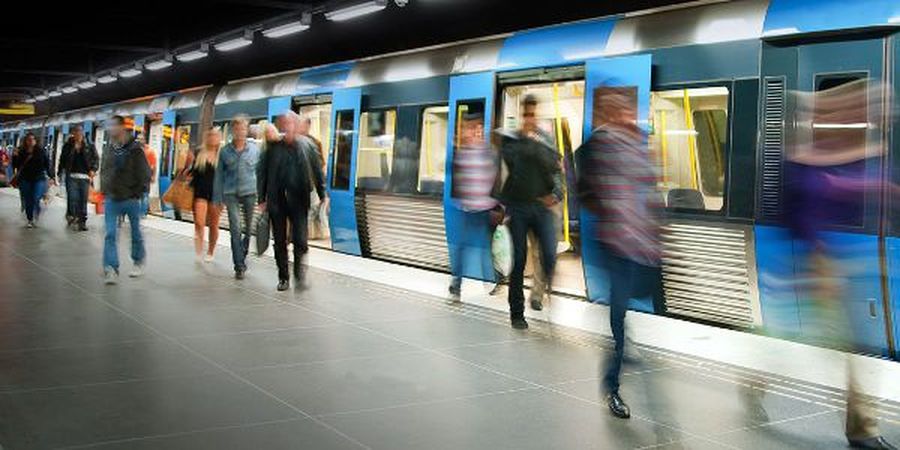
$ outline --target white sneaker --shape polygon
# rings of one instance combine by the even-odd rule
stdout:
[[[115,270],[111,269],[106,269],[104,276],[104,283],[107,285],[113,285],[117,284],[118,280],[118,274]]]
[[[131,278],[136,278],[141,277],[144,273],[144,269],[143,264],[135,264],[129,274],[130,279]]]
[[[31,229],[31,228],[35,228],[35,225],[33,221],[28,221],[26,225],[26,228]]]
[[[203,259],[204,262],[206,263],[210,263],[214,261],[214,255],[206,254]]]

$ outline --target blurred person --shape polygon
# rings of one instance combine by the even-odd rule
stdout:
[[[130,131],[126,129],[124,117],[117,115],[106,121],[108,142],[102,154],[101,171],[101,188],[105,201],[105,234],[103,264],[106,284],[116,284],[119,272],[118,245],[118,217],[125,215],[129,220],[131,231],[131,257],[134,266],[128,276],[135,278],[143,275],[146,253],[140,222],[142,216],[141,209],[141,198],[148,188],[151,177],[151,171],[141,145],[135,139]]]
[[[827,230],[862,219],[865,209],[860,200],[869,190],[879,190],[885,187],[878,179],[879,175],[867,172],[866,167],[871,156],[867,143],[868,128],[859,128],[857,124],[870,122],[868,104],[880,104],[881,88],[866,88],[868,80],[859,80],[813,93],[796,93],[798,124],[796,137],[788,148],[784,169],[784,215],[794,243],[798,278],[800,282],[797,286],[802,309],[809,311],[808,337],[816,344],[849,352],[865,351],[857,346],[866,330],[856,329],[851,319],[852,300],[848,295],[850,279],[846,272],[864,270],[865,265],[854,262],[855,251],[829,239]],[[847,362],[847,400],[845,437],[852,448],[875,449],[896,449],[880,433],[875,408],[861,391],[860,374],[850,357]]]
[[[534,232],[540,246],[540,265],[543,271],[545,287],[551,285],[556,259],[556,236],[555,217],[551,208],[559,201],[555,193],[560,166],[558,155],[552,148],[545,134],[538,128],[536,114],[538,103],[536,97],[528,94],[522,101],[522,125],[520,129],[502,138],[501,155],[509,173],[502,187],[500,196],[509,218],[509,227],[513,245],[513,267],[510,279],[508,298],[512,327],[518,329],[528,329],[524,314],[524,272],[527,259],[528,233]]]
[[[65,177],[67,201],[67,212],[70,217],[69,225],[75,225],[79,231],[86,231],[87,209],[89,187],[99,166],[99,156],[95,147],[85,139],[81,126],[75,125],[71,131],[71,138],[64,146],[61,152],[58,170],[58,177]]]
[[[484,138],[484,115],[482,110],[465,113],[461,118],[459,145],[453,156],[453,169],[452,188],[456,206],[464,213],[458,235],[460,240],[452,245],[455,257],[451,268],[452,280],[448,290],[452,300],[459,301],[460,297],[465,255],[469,247],[474,247],[478,260],[488,262],[485,273],[493,273],[493,266],[490,261],[481,256],[483,249],[478,248],[468,242],[474,239],[476,234],[490,230],[491,214],[497,214],[498,203],[492,196],[498,172],[498,162],[494,152]],[[491,235],[484,236],[487,242],[491,242]]]
[[[147,192],[144,193],[141,199],[141,205],[142,215],[146,216],[149,212],[150,208],[150,186],[156,181],[157,163],[157,158],[155,153],[145,139],[142,133],[139,138],[139,141],[142,145],[143,151],[151,171],[151,177]]]
[[[595,102],[594,123],[600,124],[578,151],[580,163],[578,187],[581,204],[596,216],[596,235],[585,237],[601,248],[606,260],[610,283],[609,303],[610,325],[614,340],[614,348],[607,360],[602,383],[609,409],[618,418],[629,418],[631,414],[628,406],[620,396],[620,374],[625,352],[625,319],[630,299],[655,294],[662,284],[657,270],[660,260],[659,228],[657,214],[662,205],[655,190],[656,172],[650,160],[646,134],[637,124],[637,112],[634,99],[623,93],[612,91],[599,102]]]
[[[53,183],[52,163],[46,152],[39,144],[37,138],[33,133],[28,132],[23,139],[21,147],[15,153],[13,159],[14,174],[13,179],[20,192],[20,198],[27,220],[27,228],[34,228],[41,212],[40,201],[47,189],[48,179]]]
[[[228,213],[235,278],[239,280],[244,278],[244,274],[247,268],[246,257],[249,250],[251,228],[256,205],[257,183],[256,173],[261,151],[255,143],[248,141],[249,117],[240,114],[231,121],[232,139],[219,153],[217,166],[214,179],[213,202],[217,205],[225,205]]]
[[[317,193],[311,193],[310,206],[308,221],[309,222],[308,239],[320,239],[324,237],[326,233],[327,221],[326,221],[328,205],[326,201],[322,201],[317,197]],[[301,117],[297,125],[297,133],[310,141],[314,145],[310,146],[304,146],[307,150],[314,149],[315,153],[309,152],[308,156],[310,159],[311,164],[317,165],[319,172],[324,175],[326,164],[321,142],[310,133],[312,120],[308,117]]]
[[[290,227],[293,244],[293,271],[297,287],[302,287],[305,282],[304,258],[308,251],[307,240],[307,225],[311,194],[314,189],[320,200],[325,201],[324,180],[319,166],[310,156],[315,150],[311,141],[297,134],[298,116],[291,111],[278,117],[277,128],[270,126],[265,129],[266,150],[261,154],[257,178],[259,208],[268,212],[274,236],[274,248],[278,271],[279,282],[276,289],[283,291],[288,289],[290,274],[288,265],[287,244],[288,225]]]
[[[186,172],[183,176],[190,179],[190,184],[194,191],[194,200],[193,209],[195,260],[209,263],[213,261],[218,238],[221,207],[213,201],[215,186],[215,180],[222,138],[221,132],[216,126],[205,132],[201,146],[196,155],[190,156],[185,168]],[[204,257],[204,232],[208,226],[208,235],[207,250]]]

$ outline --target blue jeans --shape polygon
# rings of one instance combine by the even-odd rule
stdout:
[[[34,181],[20,180],[19,185],[21,198],[24,205],[26,216],[29,221],[35,220],[40,214],[40,201],[46,191],[47,185],[46,179],[41,179]]]
[[[491,241],[489,211],[480,211],[476,212],[466,212],[461,215],[462,219],[460,223],[459,237],[458,242],[450,244],[453,255],[451,267],[452,281],[451,288],[457,289],[461,286],[464,266],[466,259],[467,253],[476,253],[471,257],[475,257],[484,265],[482,273],[486,276],[493,273],[493,264],[490,257],[485,258],[484,253],[490,253],[490,247],[485,248],[481,246],[481,242],[487,242],[489,246]],[[487,233],[486,238],[478,235]]]
[[[142,216],[146,216],[149,212],[150,203],[149,202],[149,193],[145,192],[142,196],[140,200],[140,211]]]
[[[545,284],[550,285],[552,281],[556,260],[556,234],[555,217],[552,211],[540,204],[534,203],[527,204],[513,204],[507,205],[507,213],[509,217],[509,226],[513,247],[513,268],[510,277],[508,297],[511,318],[519,318],[524,316],[524,273],[527,257],[528,232],[532,231],[539,242],[541,257],[541,265],[545,275]]]
[[[234,268],[236,270],[246,270],[246,258],[249,248],[251,236],[250,231],[253,221],[254,211],[256,204],[256,194],[251,194],[238,197],[237,195],[224,195],[224,202],[227,209],[231,239],[231,245]]]
[[[105,225],[106,231],[103,258],[103,266],[105,270],[113,270],[118,271],[119,266],[118,249],[118,218],[123,215],[127,215],[131,229],[131,258],[135,264],[143,264],[146,256],[142,232],[140,227],[141,209],[141,199],[135,199],[121,200],[105,199]]]
[[[73,218],[82,223],[86,222],[87,216],[87,207],[89,187],[89,179],[73,178],[70,176],[66,176],[67,211]]]

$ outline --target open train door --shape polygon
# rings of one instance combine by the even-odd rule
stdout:
[[[331,202],[329,214],[329,224],[333,250],[354,255],[361,255],[361,248],[357,226],[355,186],[358,145],[358,137],[361,103],[361,88],[349,88],[335,90],[333,94],[332,109],[332,153],[328,163],[327,189]]]
[[[633,55],[635,56],[605,57],[588,60],[585,67],[585,99],[584,142],[588,140],[593,130],[602,125],[599,112],[604,110],[604,97],[613,93],[631,96],[636,106],[636,123],[648,134],[650,130],[649,113],[650,109],[651,55]],[[585,276],[588,297],[591,302],[608,304],[610,284],[607,269],[606,256],[596,241],[597,217],[585,208],[580,208],[582,235],[581,241]],[[629,308],[641,311],[654,312],[653,298],[631,299]],[[581,155],[576,155],[577,161]]]

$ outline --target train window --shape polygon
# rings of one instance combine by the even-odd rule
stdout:
[[[447,143],[449,106],[444,106],[425,107],[422,112],[422,120],[420,140],[420,148],[418,178],[418,192],[426,194],[434,194],[438,195],[442,193],[445,179],[445,168]]]
[[[360,130],[356,182],[358,188],[369,190],[384,191],[389,187],[394,156],[394,144],[396,132],[397,116],[396,110],[377,110],[362,113],[360,119]]]
[[[310,124],[309,135],[317,140],[321,146],[320,150],[325,158],[330,152],[330,140],[326,137],[330,136],[330,124],[332,108],[330,103],[325,104],[319,104],[303,105],[298,108],[297,112],[304,120],[308,119]]]
[[[338,111],[336,115],[335,148],[333,166],[332,188],[342,190],[348,190],[350,186],[351,160],[352,154],[352,146],[354,130],[354,111],[350,110]]]
[[[659,163],[662,175],[660,182],[668,207],[678,209],[720,211],[724,205],[724,198],[729,92],[728,87],[705,87],[698,88],[657,91],[651,94],[652,123],[651,148]]]

